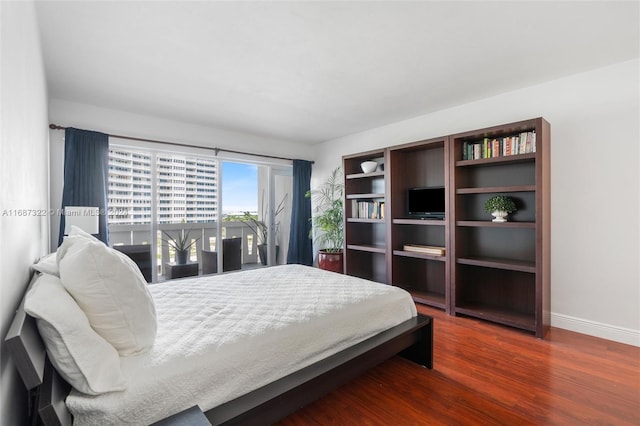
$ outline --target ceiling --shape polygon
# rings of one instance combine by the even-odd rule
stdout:
[[[40,1],[37,9],[50,97],[308,144],[313,144],[587,70],[639,57],[639,2],[470,1],[466,2],[338,1],[249,2],[239,1],[109,1]]]

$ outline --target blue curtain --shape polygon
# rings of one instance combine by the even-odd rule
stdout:
[[[311,229],[311,199],[304,196],[310,189],[311,170],[312,163],[304,160],[293,160],[293,185],[292,208],[290,235],[287,258],[287,264],[300,264],[312,266],[313,262],[313,248],[312,241],[309,236]]]
[[[64,182],[62,201],[62,210],[67,206],[76,206],[99,207],[100,211],[99,218],[99,239],[108,245],[107,206],[108,178],[109,167],[108,162],[109,153],[108,134],[71,128],[66,128],[65,135]],[[65,226],[65,218],[61,215],[58,246],[62,243]]]

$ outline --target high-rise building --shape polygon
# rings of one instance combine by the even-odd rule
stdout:
[[[156,154],[117,148],[111,148],[109,156],[109,189],[108,200],[110,224],[149,224],[152,219],[152,189],[156,186],[157,219],[158,223],[181,223],[210,222],[216,220],[218,201],[216,188],[217,170],[217,161],[213,160],[184,155],[160,153]],[[155,178],[151,175],[155,163]]]

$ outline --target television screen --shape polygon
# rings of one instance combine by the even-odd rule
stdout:
[[[445,187],[424,187],[422,188],[413,188],[409,189],[407,194],[408,208],[408,215],[414,217],[441,219],[444,219],[445,215]]]

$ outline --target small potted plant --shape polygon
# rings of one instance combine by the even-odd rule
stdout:
[[[172,237],[170,234],[163,230],[163,234],[168,238],[162,240],[167,243],[170,247],[174,249],[175,253],[175,259],[177,264],[186,264],[189,257],[189,253],[192,246],[200,239],[198,238],[192,240],[189,238],[190,230],[188,230],[185,234],[184,229],[180,231],[177,237]]]
[[[502,195],[496,195],[489,198],[485,203],[484,208],[486,212],[491,213],[495,218],[491,221],[496,222],[507,222],[506,216],[510,213],[515,212],[517,209],[514,201],[510,198],[506,196]]]
[[[318,258],[318,266],[322,269],[340,273],[343,273],[343,198],[344,188],[342,170],[339,165],[320,187],[307,193],[306,197],[312,197],[315,207],[315,214],[312,219],[313,228],[316,232],[316,241],[320,248]],[[313,238],[313,229],[309,237]]]

